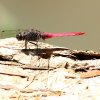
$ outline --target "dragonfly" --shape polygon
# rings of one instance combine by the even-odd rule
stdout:
[[[28,42],[33,43],[30,41],[36,42],[37,43],[41,38],[42,40],[58,37],[73,36],[77,36],[85,34],[85,32],[62,32],[58,33],[44,32],[34,29],[29,29],[31,30],[27,29],[25,30],[2,30],[0,34],[0,38],[3,38],[7,36],[8,34],[8,38],[9,37],[13,36],[17,38],[18,41],[25,41],[25,49],[27,49],[27,44]],[[37,45],[36,43],[35,45]]]

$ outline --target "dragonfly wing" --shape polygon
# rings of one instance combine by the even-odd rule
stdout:
[[[14,30],[2,30],[0,33],[0,39],[12,37],[15,37],[16,33],[16,31]]]
[[[12,37],[16,37],[16,34],[19,32],[23,32],[28,30],[26,29],[19,29],[17,30],[1,30],[0,33],[0,39]]]

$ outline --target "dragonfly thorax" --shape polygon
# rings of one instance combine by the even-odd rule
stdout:
[[[26,32],[19,32],[16,36],[17,39],[20,40],[33,41],[37,41],[42,38],[42,33],[40,31],[36,30],[32,31]]]

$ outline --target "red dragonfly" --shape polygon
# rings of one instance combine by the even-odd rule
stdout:
[[[28,42],[32,41],[37,42],[41,39],[45,40],[46,39],[58,37],[71,36],[77,36],[85,34],[85,32],[70,32],[56,33],[42,32],[38,30],[32,29],[31,30],[27,30],[20,32],[22,31],[17,31],[16,30],[17,34],[12,34],[15,35],[16,35],[16,37],[19,41],[24,40],[25,40],[25,48],[27,48],[27,42]],[[15,32],[13,31],[15,30],[8,30],[8,33],[12,33],[10,35]],[[5,33],[7,31],[2,31],[2,33]],[[6,33],[5,35],[7,35]]]

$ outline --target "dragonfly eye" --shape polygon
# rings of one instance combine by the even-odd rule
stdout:
[[[16,36],[17,39],[19,40],[23,40],[23,36],[21,32],[19,32]]]

